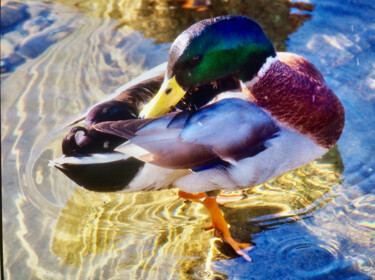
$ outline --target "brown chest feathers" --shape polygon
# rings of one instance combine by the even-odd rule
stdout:
[[[268,71],[250,88],[251,94],[248,98],[267,111],[280,122],[287,125],[304,134],[309,136],[318,144],[326,148],[332,147],[338,140],[343,130],[345,117],[343,106],[337,97],[328,87],[319,71],[307,60],[297,55],[286,53],[280,53],[278,56],[279,60],[272,64]]]

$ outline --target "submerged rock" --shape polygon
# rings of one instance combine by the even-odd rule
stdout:
[[[30,17],[30,15],[27,10],[28,8],[29,7],[25,4],[16,2],[9,2],[2,5],[1,10],[1,34],[4,34],[12,30],[17,25]]]
[[[46,49],[59,40],[64,38],[71,34],[75,29],[68,27],[63,27],[61,28],[53,29],[53,30],[46,32],[37,33],[27,38],[16,47],[16,51],[25,56],[29,58],[35,58],[45,51]]]
[[[65,38],[71,34],[75,29],[68,26],[65,20],[59,20],[59,17],[43,6],[42,7],[13,2],[8,2],[1,5],[1,57],[0,74],[12,72],[20,65],[24,63],[29,59],[33,59],[37,57],[47,50],[52,45]]]
[[[25,58],[15,53],[13,53],[8,56],[9,57],[1,58],[0,63],[0,72],[1,74],[13,71],[16,67],[24,63],[25,62]]]
[[[22,28],[30,34],[32,34],[43,31],[46,27],[47,28],[57,21],[56,20],[52,15],[51,17],[51,12],[47,10],[42,10],[37,16],[30,18],[30,20],[25,21]]]

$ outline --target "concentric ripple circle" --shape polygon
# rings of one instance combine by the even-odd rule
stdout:
[[[290,240],[280,248],[279,253],[280,261],[291,270],[293,270],[293,275],[301,277],[321,277],[325,275],[331,275],[343,270],[347,267],[345,260],[341,253],[333,247],[329,245],[320,242],[314,243],[313,240],[309,240],[304,238],[299,238]]]

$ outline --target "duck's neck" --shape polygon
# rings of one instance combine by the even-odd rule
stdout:
[[[214,81],[213,82],[190,88],[185,95],[181,100],[175,107],[182,110],[188,110],[188,111],[196,109],[201,107],[211,102],[219,95],[224,92],[236,89],[238,89],[240,86],[238,79],[232,76],[228,76]]]
[[[279,60],[277,56],[272,56],[268,57],[262,66],[257,73],[251,80],[244,83],[246,87],[246,88],[250,88],[260,80],[270,68],[273,64]]]
[[[344,110],[339,100],[326,84],[322,76],[316,68],[309,62],[305,59],[296,55],[284,53],[279,55],[275,58],[268,58],[266,62],[253,79],[245,83],[246,86],[245,93],[250,100],[267,111],[281,124],[294,129],[303,134],[308,136],[318,144],[326,148],[329,148],[336,143],[342,131],[344,123]]]

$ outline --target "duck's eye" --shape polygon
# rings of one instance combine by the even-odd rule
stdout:
[[[199,64],[202,58],[202,55],[197,55],[195,56],[189,60],[188,61],[188,65],[193,68],[194,67]]]

